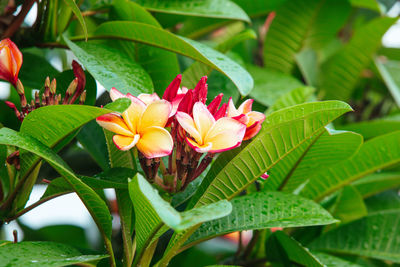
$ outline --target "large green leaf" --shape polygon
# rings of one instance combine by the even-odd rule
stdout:
[[[293,191],[303,184],[309,178],[310,174],[323,170],[340,162],[352,156],[360,147],[363,141],[362,136],[358,134],[350,132],[327,130],[306,153],[299,163],[295,166],[290,175],[290,178],[283,188],[284,191]],[[277,184],[273,178],[270,183],[275,184],[275,189]],[[269,173],[274,177],[274,172]],[[271,189],[270,185],[266,187]],[[267,186],[269,182],[267,181]]]
[[[106,258],[108,255],[82,255],[79,251],[72,247],[63,244],[51,242],[24,242],[14,243],[8,242],[10,243],[3,243],[0,247],[1,266],[15,266],[34,267],[38,266],[45,267],[53,267],[68,266],[76,264],[90,264],[90,266],[101,259]]]
[[[395,131],[400,129],[400,116],[391,116],[382,118],[378,119],[354,123],[338,126],[339,129],[347,130],[356,132],[362,134],[365,139],[369,139],[375,137]]]
[[[312,254],[308,249],[304,247],[297,241],[283,232],[281,231],[276,231],[267,241],[267,247],[272,249],[267,250],[267,259],[275,263],[282,263],[284,256],[288,266],[296,265],[305,266],[316,267],[320,267],[324,266],[319,260],[319,259]]]
[[[364,143],[356,154],[349,159],[327,169],[319,172],[313,175],[309,178],[309,181],[300,194],[309,198],[321,200],[324,197],[346,185],[356,180],[376,171],[400,162],[400,145],[399,141],[400,135],[400,131],[398,131],[374,138]]]
[[[372,57],[377,50],[381,45],[381,38],[391,25],[397,21],[397,18],[380,17],[371,21],[367,24],[357,30],[350,41],[342,48],[328,59],[321,67],[321,74],[319,82],[321,90],[325,93],[325,99],[336,99],[347,100],[351,95],[363,70],[371,63]]]
[[[92,37],[97,39],[108,38],[127,40],[133,41],[162,48],[192,58],[205,64],[228,76],[237,87],[242,95],[247,95],[253,87],[253,80],[246,70],[236,63],[224,55],[203,44],[194,41],[183,37],[178,36],[154,26],[137,22],[123,22],[108,22],[100,25]]]
[[[303,86],[305,87],[300,87],[284,94],[280,97],[267,109],[266,114],[266,115],[270,114],[275,111],[288,107],[300,104],[307,102],[310,98],[310,96],[314,93],[315,89],[311,87]]]
[[[400,240],[399,236],[400,230],[400,202],[398,194],[392,194],[396,199],[390,197],[377,205],[377,209],[373,211],[369,210],[368,216],[364,218],[342,226],[323,235],[309,245],[313,249],[330,252],[337,254],[345,254],[358,255],[397,262],[400,262]],[[373,202],[377,202],[376,197]]]
[[[400,61],[386,60],[380,60],[379,58],[375,58],[374,62],[381,76],[398,107],[400,107],[400,74],[399,76],[400,70]]]
[[[141,65],[151,77],[154,85],[154,89],[160,96],[163,94],[163,90],[168,86],[174,76],[175,77],[180,71],[180,70],[176,54],[159,48],[138,43],[134,43],[127,41],[118,41],[117,44],[133,59]],[[142,22],[160,28],[161,27],[157,20],[147,11],[139,5],[129,0],[116,0],[111,8],[110,17],[114,20],[122,20]]]
[[[156,189],[155,189],[138,173],[130,183],[129,181],[129,192],[136,211],[135,228],[136,232],[137,250],[136,254],[139,260],[143,251],[143,250],[150,245],[155,235],[159,235],[158,231],[164,224],[176,231],[180,231],[209,220],[217,219],[227,215],[231,212],[232,208],[231,204],[226,200],[199,208],[180,213],[173,208],[168,202],[161,198]]]
[[[334,37],[346,20],[351,10],[348,1],[342,0],[338,1],[320,0],[293,0],[286,2],[277,9],[276,15],[268,31],[264,46],[264,62],[266,67],[278,71],[286,73],[291,73],[295,67],[295,57],[297,53],[301,51],[304,46],[316,48],[320,48],[327,44]]]
[[[161,0],[157,1],[149,0],[135,0],[136,2],[150,11],[157,12],[191,16],[209,17],[216,18],[220,18],[242,20],[250,23],[250,20],[246,13],[237,5],[233,2],[229,0],[221,0],[217,1],[209,0],[186,0],[182,1],[172,0]]]
[[[26,134],[17,132],[7,128],[2,128],[0,131],[0,144],[12,145],[28,151],[46,160],[57,172],[63,176],[81,199],[94,219],[100,230],[103,234],[106,242],[111,238],[111,233],[112,229],[111,224],[111,216],[107,206],[103,200],[88,186],[75,176],[73,172],[57,154],[38,140]]]
[[[400,173],[396,172],[382,172],[380,173],[375,173],[367,176],[361,179],[357,180],[351,184],[361,193],[364,198],[369,197],[376,194],[392,188],[398,188],[400,185]]]
[[[137,95],[141,93],[153,93],[153,85],[150,77],[142,67],[131,59],[128,59],[125,54],[104,44],[85,42],[74,43],[65,38],[66,42],[75,55],[95,78],[97,80],[109,91],[113,86],[123,93],[130,93],[134,95]]]
[[[253,90],[251,91],[250,96],[255,99],[262,104],[266,106],[270,106],[273,104],[281,97],[300,87],[304,86],[301,82],[292,76],[281,73],[271,70],[261,68],[254,65],[247,65],[246,67],[247,69],[253,77],[255,86]]]
[[[286,159],[297,149],[316,135],[321,134],[327,124],[342,114],[351,110],[350,106],[345,103],[338,101],[328,101],[303,104],[281,110],[274,113],[267,117],[259,134],[244,148],[239,148],[225,152],[217,158],[201,185],[193,197],[189,207],[204,205],[223,199],[231,199],[242,191],[257,179],[264,173],[281,161]],[[182,244],[196,228],[193,228],[188,231],[174,237],[171,241],[162,261],[163,266],[173,257]]]
[[[185,246],[194,244],[216,236],[236,231],[261,229],[275,227],[293,227],[330,224],[336,221],[329,213],[317,204],[312,201],[293,195],[276,192],[257,192],[241,197],[235,198],[231,201],[233,209],[231,214],[220,219],[207,222],[202,224],[187,241]]]

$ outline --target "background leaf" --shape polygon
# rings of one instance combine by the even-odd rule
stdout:
[[[52,267],[67,266],[73,264],[96,262],[101,259],[108,257],[107,255],[83,255],[77,250],[69,246],[52,242],[21,242],[17,243],[11,243],[0,246],[0,258],[1,256],[3,266],[28,266],[26,267],[35,266]]]
[[[146,24],[135,22],[108,22],[100,25],[96,31],[94,38],[113,38],[134,41],[158,47],[187,56],[210,66],[229,77],[236,86],[242,95],[247,95],[253,87],[253,81],[251,76],[239,65],[224,55],[212,49],[205,45],[189,39],[175,35],[159,28]]]
[[[132,60],[130,60],[122,53],[104,44],[93,43],[89,42],[74,43],[66,39],[65,39],[69,47],[77,57],[93,76],[109,91],[113,86],[124,94],[129,93],[136,95],[143,93],[153,93],[153,85],[150,77],[144,69],[138,64]]]
[[[306,197],[319,200],[340,188],[352,182],[378,170],[400,162],[400,144],[398,141],[400,137],[400,132],[396,131],[370,140],[364,143],[356,154],[351,158],[324,171],[314,174],[309,181],[300,194]]]

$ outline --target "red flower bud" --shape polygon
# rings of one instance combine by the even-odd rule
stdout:
[[[18,74],[22,64],[22,54],[18,48],[10,39],[6,38],[0,42],[0,78],[9,82],[15,86],[17,82],[18,78]]]
[[[215,97],[210,103],[207,107],[211,114],[215,115],[215,114],[217,111],[222,100],[223,94],[221,93]]]
[[[207,84],[207,76],[203,76],[197,84],[195,88],[192,90],[194,90],[193,95],[193,103],[200,101],[203,103],[205,103],[207,98],[208,85]]]
[[[175,98],[177,95],[178,90],[180,86],[182,79],[182,75],[180,74],[175,77],[175,78],[169,85],[166,89],[164,93],[162,98],[170,102],[172,102]]]
[[[193,98],[193,90],[188,90],[188,91],[183,98],[179,104],[177,111],[181,111],[186,113],[191,114],[193,107],[194,103]]]
[[[214,114],[214,118],[217,120],[221,118],[226,116],[228,104],[226,103],[224,103],[218,111]]]

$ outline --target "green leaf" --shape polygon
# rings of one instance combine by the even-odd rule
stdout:
[[[321,67],[321,75],[319,80],[320,88],[325,94],[325,99],[334,99],[347,100],[351,95],[363,70],[371,63],[372,57],[381,45],[381,38],[391,25],[397,21],[397,18],[380,17],[371,21],[357,30],[349,42],[342,48],[328,59],[325,62]]]
[[[153,93],[153,85],[150,77],[142,67],[131,59],[128,59],[125,54],[104,44],[85,42],[74,43],[66,38],[64,38],[69,47],[75,55],[95,78],[97,80],[109,91],[113,86],[124,94],[129,93],[136,95],[143,93]]]
[[[364,198],[369,197],[376,194],[387,190],[392,188],[396,188],[400,186],[400,173],[396,172],[383,172],[381,173],[375,173],[367,176],[352,183],[352,184],[360,193]]]
[[[83,126],[76,137],[79,142],[96,162],[104,171],[110,168],[107,147],[106,142],[104,137],[104,133],[102,129],[95,121],[92,121]]]
[[[91,249],[88,240],[85,234],[85,230],[81,227],[73,225],[51,225],[47,226],[37,229],[33,229],[24,224],[20,221],[18,221],[18,224],[21,228],[23,232],[23,241],[48,241],[60,243],[79,248],[80,249]]]
[[[209,220],[217,219],[227,215],[231,212],[232,208],[231,204],[227,201],[222,201],[196,209],[189,210],[181,213],[175,210],[168,202],[161,198],[157,190],[152,187],[140,174],[137,174],[131,182],[129,182],[129,191],[136,213],[135,227],[136,233],[137,249],[137,253],[139,259],[144,249],[151,245],[153,238],[156,234],[159,235],[158,231],[164,224],[176,231],[180,231]]]
[[[59,156],[49,148],[36,139],[28,135],[21,133],[19,133],[7,128],[2,128],[0,131],[0,144],[12,145],[31,152],[44,159],[60,174],[63,176],[74,189],[77,194],[85,205],[91,215],[94,219],[100,230],[103,234],[106,242],[111,238],[111,233],[112,229],[111,224],[111,217],[108,208],[102,199],[88,186],[75,176],[73,172]]]
[[[74,264],[87,263],[87,264],[92,263],[104,258],[108,257],[108,255],[82,255],[79,251],[72,247],[62,244],[51,242],[21,242],[17,243],[10,243],[0,246],[0,255],[2,266],[21,266],[32,267],[36,266],[51,267],[69,266]]]
[[[267,242],[268,248],[272,243],[276,243],[272,246],[279,250],[278,251],[270,251],[267,255],[268,260],[274,262],[281,262],[281,258],[282,258],[280,250],[283,251],[290,262],[294,262],[301,266],[309,266],[315,267],[324,266],[319,260],[319,259],[312,254],[308,249],[304,247],[298,242],[294,239],[281,231],[277,231],[271,236]]]
[[[367,206],[369,215],[371,215],[379,213],[383,213],[389,211],[400,211],[400,198],[397,191],[395,190],[389,190],[384,192],[365,199],[365,203]]]
[[[271,0],[267,1],[263,0],[253,0],[250,5],[247,0],[232,0],[241,7],[250,17],[256,17],[268,14],[270,12],[275,10],[287,0]]]
[[[183,85],[189,88],[194,88],[202,76],[208,75],[212,72],[212,68],[200,62],[195,62],[188,68],[187,68],[183,74],[182,81],[183,79]],[[225,41],[221,43],[214,48],[221,53],[226,53],[239,43],[249,39],[256,39],[256,35],[254,31],[250,29],[247,29],[242,32],[237,34]]]
[[[314,86],[318,85],[317,84],[317,80],[319,68],[318,63],[318,56],[316,52],[312,49],[305,49],[296,54],[295,57],[296,62],[305,80],[307,85]]]
[[[64,0],[64,1],[72,10],[72,11],[77,18],[82,27],[83,32],[86,39],[87,41],[88,36],[86,24],[81,12],[78,7],[74,0]]]
[[[151,77],[154,85],[154,89],[159,95],[163,94],[164,90],[170,83],[175,76],[180,73],[180,70],[176,54],[159,48],[138,43],[134,43],[126,41],[118,41],[121,45],[121,47],[133,59],[142,66]],[[115,20],[123,20],[140,22],[152,25],[161,29],[161,27],[157,20],[147,11],[139,5],[131,1],[123,0],[116,0],[111,9],[110,16]]]
[[[342,226],[327,233],[321,236],[310,245],[312,249],[339,254],[359,255],[378,259],[387,260],[400,263],[400,240],[399,236],[400,230],[400,204],[399,197],[395,194],[397,201],[397,208],[381,209],[385,202],[380,203],[379,209],[374,212],[369,212],[368,216],[361,219]],[[389,202],[387,204],[392,205],[393,199],[388,198]]]
[[[311,251],[311,252],[314,256],[318,258],[318,260],[326,266],[332,266],[353,267],[362,267],[362,266],[345,260],[341,258],[333,256],[328,254],[315,251]]]
[[[383,61],[378,58],[375,58],[374,62],[382,78],[393,98],[398,107],[400,107],[400,74],[399,76],[400,70],[400,61],[387,60]]]
[[[298,148],[306,142],[323,131],[325,125],[341,115],[352,109],[345,103],[337,101],[327,101],[325,102],[317,102],[304,104],[280,110],[267,117],[260,132],[245,148],[241,148],[228,151],[217,158],[193,199],[193,204],[202,205],[214,202],[221,199],[231,199],[238,194],[267,171],[272,168],[279,162],[285,160]],[[271,177],[268,179],[275,179]]]
[[[362,195],[358,192],[356,188],[350,185],[344,187],[341,191],[337,197],[336,201],[331,212],[333,216],[341,221],[341,225],[361,218],[367,215],[367,209],[364,203]]]
[[[318,172],[349,158],[358,151],[363,142],[362,136],[356,133],[330,130],[326,130],[310,149],[307,152],[292,172],[290,178],[283,189],[283,191],[287,191],[292,192],[301,186],[309,178],[311,174]],[[267,179],[267,184],[271,182],[276,185],[274,178],[269,181]],[[273,172],[271,172],[272,177],[274,177]]]
[[[31,88],[38,89],[43,88],[46,77],[48,76],[51,78],[53,78],[59,74],[59,71],[54,68],[44,57],[22,50],[23,54],[23,63],[20,70],[18,77],[23,83],[25,87],[29,87]],[[40,68],[36,67],[40,65]]]
[[[337,164],[330,168],[321,171],[311,176],[308,183],[300,193],[302,195],[308,198],[320,200],[324,197],[352,182],[376,171],[400,162],[400,144],[398,141],[400,137],[400,131],[395,132],[380,136],[365,142],[354,156],[347,160]]]
[[[257,192],[241,197],[235,198],[231,201],[232,207],[232,213],[227,216],[217,220],[210,221],[201,225],[188,240],[185,244],[190,246],[194,244],[217,236],[236,231],[252,230],[276,227],[293,227],[330,224],[336,221],[329,213],[317,204],[312,201],[293,195],[276,192]]]
[[[351,0],[348,2],[350,2],[352,6],[362,8],[366,8],[375,11],[379,13],[381,13],[381,12],[378,1],[376,0]]]
[[[307,103],[310,98],[310,96],[314,93],[315,89],[311,87],[303,86],[305,87],[300,87],[296,89],[294,89],[284,94],[275,101],[267,110],[265,114],[267,115],[278,110],[288,107],[296,105],[305,103],[306,101]]]
[[[400,116],[389,116],[391,117],[386,117],[378,119],[360,122],[354,123],[338,126],[338,128],[342,130],[352,131],[362,134],[365,139],[369,139],[398,130],[400,127]]]
[[[301,51],[304,47],[309,47],[318,49],[329,43],[346,21],[350,14],[351,8],[348,1],[342,0],[333,2],[325,0],[297,0],[293,1],[287,1],[282,5],[278,9],[266,36],[264,47],[264,57],[265,67],[274,70],[285,73],[291,73],[295,67],[295,58],[297,53]]]
[[[102,108],[80,105],[59,105],[42,107],[31,112],[24,120],[21,126],[21,133],[28,134],[50,147],[54,147],[59,142],[66,136],[85,124],[101,115],[113,112],[114,111],[119,112],[124,110],[129,107],[130,101],[122,98],[122,101],[116,101]]]
[[[108,22],[100,25],[96,31],[93,37],[98,39],[105,38],[109,38],[127,40],[133,41],[162,48],[186,56],[210,66],[211,67],[228,76],[237,87],[242,95],[247,95],[253,87],[253,82],[252,78],[245,69],[224,55],[212,49],[205,45],[183,37],[180,37],[164,30],[147,24],[135,22]]]
[[[254,79],[255,88],[251,91],[250,96],[255,99],[262,104],[266,106],[270,106],[274,104],[279,98],[297,88],[304,86],[300,81],[293,77],[288,75],[271,70],[261,68],[254,65],[247,65],[246,67]]]
[[[207,17],[214,18],[242,20],[250,23],[250,20],[246,13],[236,4],[234,2],[227,0],[218,0],[220,1],[206,0],[203,1],[199,0],[186,0],[182,1],[172,0],[155,1],[151,0],[136,0],[136,2],[150,11],[156,12],[190,16],[194,16]]]

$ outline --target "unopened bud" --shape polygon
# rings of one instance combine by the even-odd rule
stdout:
[[[76,77],[70,84],[67,90],[67,94],[72,95],[75,91],[77,87],[78,83],[78,79]]]
[[[51,82],[50,87],[50,91],[53,96],[56,92],[56,79],[53,79]]]
[[[86,90],[84,90],[81,95],[80,97],[79,104],[82,104],[80,105],[84,104],[84,103],[86,99]]]
[[[50,79],[48,75],[45,80],[45,87],[50,87]]]
[[[16,88],[19,95],[24,95],[24,88],[22,82],[18,79],[16,84]]]

